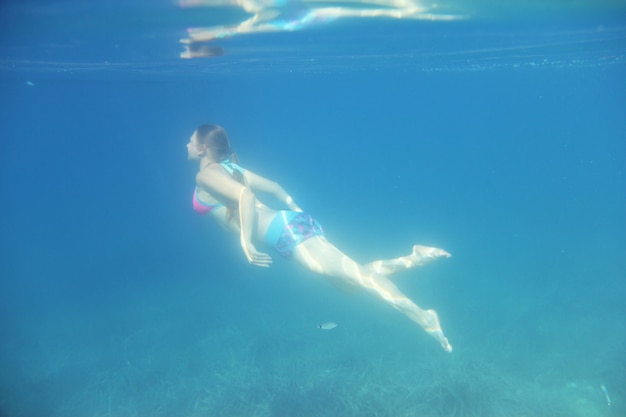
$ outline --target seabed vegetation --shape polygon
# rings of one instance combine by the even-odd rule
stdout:
[[[18,358],[9,372],[4,374],[1,382],[0,415],[19,417],[42,415],[53,417],[137,417],[141,416],[194,417],[218,416],[239,417],[334,417],[611,417],[621,404],[606,405],[597,381],[573,380],[541,363],[514,368],[509,360],[495,352],[460,350],[450,355],[439,351],[427,336],[401,339],[396,345],[383,339],[398,331],[375,326],[369,331],[338,332],[332,337],[328,331],[321,340],[312,325],[310,332],[292,333],[263,320],[254,320],[256,328],[245,328],[217,319],[212,322],[199,320],[183,332],[175,330],[176,322],[158,321],[158,325],[135,327],[130,325],[111,328],[108,337],[88,340],[90,336],[69,331],[64,344],[60,328],[26,350],[18,344],[4,345],[3,356]]]

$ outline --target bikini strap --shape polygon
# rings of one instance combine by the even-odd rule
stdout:
[[[232,177],[233,171],[237,171],[243,175],[244,175],[245,171],[245,169],[233,162],[228,158],[220,163],[220,164]]]

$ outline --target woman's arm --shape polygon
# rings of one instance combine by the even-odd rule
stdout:
[[[238,203],[239,207],[240,233],[240,240],[242,248],[249,262],[259,266],[268,267],[272,262],[271,257],[267,254],[257,251],[252,241],[253,230],[256,230],[256,200],[254,194],[242,184],[236,181],[228,174],[217,165],[214,169],[211,165],[199,173],[196,179],[198,184],[208,189],[211,194],[218,196],[220,200],[224,200]]]
[[[244,176],[248,184],[255,190],[273,195],[278,200],[285,203],[285,204],[290,210],[302,212],[302,211],[298,205],[294,202],[292,197],[287,193],[281,185],[277,183],[252,172],[246,169]]]
[[[252,242],[253,232],[256,228],[256,200],[254,195],[247,187],[240,188],[239,199],[240,233],[240,242],[243,250],[249,262],[255,265],[265,267],[269,267],[272,262],[271,256],[262,252],[258,252]]]

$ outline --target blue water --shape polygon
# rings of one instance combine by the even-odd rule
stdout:
[[[180,7],[172,3],[76,4],[33,1],[0,6],[0,139],[0,417],[9,416],[471,416],[605,417],[626,414],[626,131],[626,16],[620,3],[497,8],[488,2],[475,2],[463,19],[452,21],[391,20],[386,18],[337,20],[297,31],[242,35],[211,42],[223,55],[189,60],[178,58],[187,28],[241,21],[240,10]],[[196,127],[209,121],[226,127],[243,166],[277,181],[323,224],[329,239],[361,263],[407,254],[414,243],[443,247],[453,256],[398,276],[394,282],[421,307],[436,309],[455,351],[448,355],[422,330],[371,294],[344,294],[320,278],[277,256],[268,270],[248,266],[235,239],[190,209],[197,166],[187,160],[185,145]],[[329,320],[339,324],[334,330],[322,331],[316,326]]]

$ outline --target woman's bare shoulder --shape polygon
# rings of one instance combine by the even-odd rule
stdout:
[[[216,180],[222,180],[226,178],[230,178],[230,176],[222,169],[220,165],[216,163],[212,163],[204,167],[197,173],[196,178],[196,183],[199,185],[204,184],[205,186]]]

